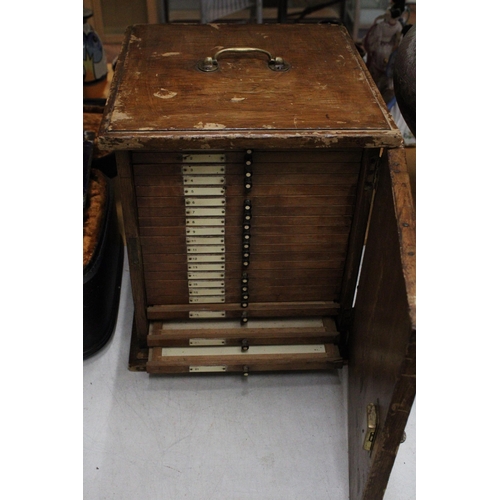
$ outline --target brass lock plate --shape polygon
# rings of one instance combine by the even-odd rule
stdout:
[[[371,451],[373,447],[374,441],[376,436],[377,426],[377,408],[375,404],[371,403],[367,405],[367,428],[365,434],[363,449],[367,451]]]

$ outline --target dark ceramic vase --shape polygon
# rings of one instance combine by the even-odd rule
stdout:
[[[393,76],[394,82],[394,90],[398,105],[406,123],[416,138],[416,27],[414,24],[403,38],[399,47],[394,64]]]
[[[83,11],[83,81],[84,85],[91,85],[106,79],[107,75],[107,62],[105,52],[101,41],[99,37],[87,20],[93,15],[92,10],[84,8]]]

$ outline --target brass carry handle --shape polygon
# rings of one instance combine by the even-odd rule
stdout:
[[[218,58],[222,55],[229,52],[236,53],[264,53],[268,58],[268,67],[274,71],[286,71],[290,69],[290,65],[284,61],[282,57],[273,57],[271,53],[263,49],[248,47],[237,47],[233,48],[228,48],[222,49],[216,52],[213,57],[207,57],[197,63],[197,68],[204,72],[211,72],[219,70]]]

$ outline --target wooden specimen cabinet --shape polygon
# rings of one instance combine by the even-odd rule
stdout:
[[[153,373],[251,372],[278,370],[330,370],[349,365],[349,415],[350,499],[376,500],[382,498],[415,394],[415,216],[401,136],[345,28],[333,25],[166,25],[136,25],[128,28],[115,73],[100,132],[101,147],[116,151],[135,311],[130,354],[130,369]]]

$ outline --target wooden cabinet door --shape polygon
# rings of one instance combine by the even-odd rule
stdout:
[[[379,500],[383,497],[415,395],[416,386],[415,247],[415,213],[407,170],[404,149],[386,150],[381,161],[373,206],[351,327],[348,338],[349,354],[349,444],[350,500]],[[367,431],[367,407],[373,403],[377,411],[377,427],[371,451],[364,450],[364,442]]]

